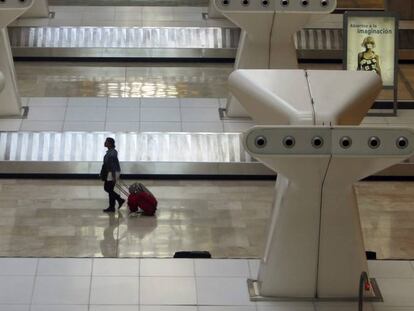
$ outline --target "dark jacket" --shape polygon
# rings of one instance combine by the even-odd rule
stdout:
[[[104,157],[103,162],[104,166],[108,173],[112,173],[112,177],[113,175],[114,177],[116,172],[120,172],[121,170],[118,158],[118,154],[116,150],[114,149],[108,149],[108,150]]]

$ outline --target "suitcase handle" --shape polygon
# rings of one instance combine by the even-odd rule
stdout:
[[[123,181],[119,179],[118,178],[116,185],[116,186],[120,191],[121,192],[127,197],[129,196],[129,192],[128,188],[129,186]]]

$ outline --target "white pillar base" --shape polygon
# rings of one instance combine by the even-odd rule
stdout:
[[[247,112],[234,96],[232,96],[228,99],[226,107],[226,116],[230,118],[250,118],[249,114]]]
[[[21,116],[21,102],[20,97],[18,93],[13,61],[12,55],[10,47],[8,34],[6,28],[2,28],[0,31],[0,71],[4,77],[4,86],[3,91],[0,91],[0,117],[11,116]]]
[[[313,298],[287,297],[283,297],[265,296],[261,295],[260,290],[260,282],[252,279],[248,279],[247,283],[250,299],[250,301],[257,302],[296,302],[346,302],[355,302],[359,300],[359,297],[345,297],[317,298]],[[372,288],[370,291],[365,292],[364,301],[367,302],[384,302],[383,297],[377,282],[375,278],[371,278],[370,281]]]

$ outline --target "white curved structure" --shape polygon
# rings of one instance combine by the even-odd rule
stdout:
[[[0,71],[3,74],[5,82],[5,87],[0,93],[0,116],[15,116],[21,114],[21,104],[20,97],[18,93],[14,69],[12,53],[11,52],[10,43],[6,27],[30,8],[33,4],[34,0],[8,0],[4,2],[0,2]]]
[[[221,12],[218,11],[214,3],[214,0],[210,0],[209,2],[208,13],[208,17],[209,19],[213,19],[224,18],[224,17]]]
[[[336,0],[218,0],[214,0],[217,9],[234,23],[242,29],[242,33],[236,58],[235,69],[294,69],[298,67],[296,51],[293,35],[307,24],[311,17],[332,12],[336,7]],[[243,117],[250,116],[237,101],[235,98],[231,97],[227,104],[227,115],[231,117]]]
[[[0,93],[1,93],[5,86],[5,78],[2,72],[0,72]]]
[[[331,124],[342,125],[359,125],[381,90],[382,86],[379,76],[372,72],[367,73],[331,70],[237,70],[230,75],[229,80],[230,91],[239,101],[257,124],[274,125],[278,124],[313,125],[327,125]]]
[[[47,18],[49,15],[49,9],[48,0],[35,0],[33,4],[30,8],[30,9],[25,12],[22,16],[24,18]]]
[[[258,123],[271,125],[256,127],[245,133],[245,148],[254,157],[278,173],[274,206],[268,229],[265,253],[261,263],[258,278],[259,295],[291,299],[354,298],[358,297],[358,281],[362,271],[368,271],[358,210],[352,183],[411,157],[414,151],[414,131],[407,129],[361,128],[357,127],[381,89],[381,82],[377,74],[364,72],[286,70],[241,70],[233,73],[230,78],[230,88],[240,102]],[[337,125],[354,125],[354,127],[342,127]]]

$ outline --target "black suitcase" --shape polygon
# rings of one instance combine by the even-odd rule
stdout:
[[[211,256],[210,252],[206,251],[179,251],[174,254],[174,258],[211,258]]]

